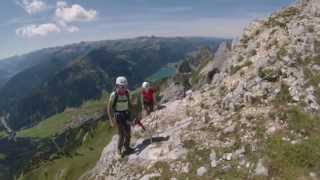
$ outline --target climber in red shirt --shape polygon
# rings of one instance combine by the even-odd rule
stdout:
[[[153,112],[155,104],[156,104],[156,95],[155,90],[151,87],[149,82],[143,82],[142,86],[141,95],[141,99],[142,109],[146,111],[147,115],[148,115],[152,112]]]

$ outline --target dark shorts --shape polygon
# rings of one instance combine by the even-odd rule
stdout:
[[[118,151],[121,152],[123,147],[126,149],[128,149],[130,145],[131,132],[130,121],[130,113],[126,111],[121,111],[123,112],[114,112],[114,116],[117,124],[119,137],[118,146]]]
[[[118,123],[123,124],[121,123],[126,123],[127,121],[129,122],[131,118],[130,113],[127,111],[117,111],[115,112],[114,113],[114,117],[117,122]]]
[[[143,102],[144,106],[145,109],[148,113],[153,112],[154,108],[154,103],[152,102],[144,102],[146,101]]]

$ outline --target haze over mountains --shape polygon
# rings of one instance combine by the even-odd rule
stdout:
[[[136,152],[123,159],[116,159],[116,142],[119,136],[114,136],[110,143],[106,146],[96,167],[84,174],[81,179],[195,179],[203,180],[220,179],[243,179],[316,180],[320,179],[320,117],[320,0],[300,0],[295,4],[280,10],[263,20],[252,22],[245,30],[239,41],[234,42],[231,46],[224,44],[220,47],[212,62],[197,70],[197,76],[204,77],[211,74],[212,79],[189,91],[186,97],[167,102],[164,108],[155,112],[142,120],[154,133],[153,141],[147,139],[145,133],[137,127],[132,138]]]
[[[143,37],[110,41],[88,42],[41,50],[19,57],[14,57],[9,61],[0,62],[0,71],[4,80],[0,89],[0,109],[5,111],[0,116],[1,123],[5,119],[2,115],[9,113],[8,124],[17,132],[7,134],[0,128],[0,179],[37,180],[69,180],[168,179],[172,180],[181,179],[209,180],[214,179],[234,179],[315,180],[320,179],[320,0],[300,0],[294,4],[279,10],[264,19],[255,21],[248,25],[239,39],[235,40],[208,38],[177,38]],[[118,136],[115,128],[110,127],[105,112],[105,105],[113,86],[114,77],[121,75],[128,76],[132,97],[139,100],[141,81],[152,78],[160,105],[149,115],[143,115],[141,120],[147,131],[132,123],[131,145],[134,149],[133,153],[121,158],[117,155],[117,144]],[[135,107],[140,113],[138,101]]]
[[[8,122],[9,126],[15,129],[23,127],[29,127],[53,114],[63,111],[67,107],[79,106],[83,101],[100,97],[103,90],[108,91],[112,90],[112,83],[114,78],[120,74],[127,76],[130,82],[130,88],[135,87],[146,78],[154,73],[169,63],[175,63],[185,58],[188,54],[198,50],[202,47],[206,46],[214,50],[223,39],[207,38],[169,38],[147,37],[139,37],[141,38],[107,41],[103,41],[68,45],[63,47],[49,48],[18,57],[14,57],[7,60],[0,61],[0,73],[2,78],[1,82],[2,86],[0,90],[0,107],[2,111],[10,114],[10,118]]]

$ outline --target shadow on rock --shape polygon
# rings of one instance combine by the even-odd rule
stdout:
[[[164,141],[168,141],[170,137],[168,136],[164,137],[153,137],[150,139],[145,139],[142,143],[138,144],[135,148],[135,152],[136,154],[140,154],[143,150],[149,146],[150,144]]]
[[[166,106],[164,105],[159,105],[157,108],[157,110],[160,110],[166,108]]]

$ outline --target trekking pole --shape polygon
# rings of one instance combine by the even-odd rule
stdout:
[[[136,121],[136,124],[140,126],[145,132],[146,130],[145,126],[140,122],[142,121]]]
[[[145,128],[145,127],[141,122],[139,119],[137,122],[136,120],[136,124],[140,126],[145,132],[147,132],[150,137],[150,140],[152,144],[152,134],[150,130],[149,128],[149,130]]]

